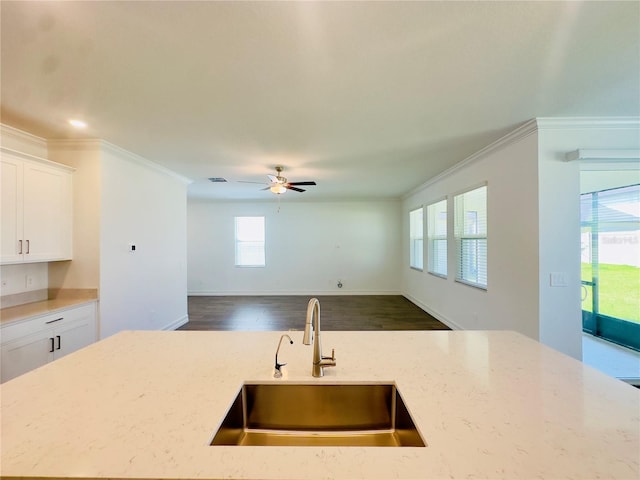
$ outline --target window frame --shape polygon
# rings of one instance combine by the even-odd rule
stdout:
[[[241,268],[262,268],[266,267],[266,219],[264,215],[234,215],[234,267]],[[250,240],[252,241],[242,240],[238,240],[238,220],[246,218],[258,218],[262,219],[262,240],[260,241]],[[256,243],[261,244],[262,250],[262,257],[263,263],[247,264],[239,263],[239,252],[241,244],[247,244],[250,243]]]
[[[489,217],[488,210],[488,204],[489,194],[488,181],[460,191],[453,195],[453,204],[454,208],[453,215],[454,220],[453,225],[455,245],[456,268],[455,273],[455,281],[459,283],[487,291],[488,287],[488,221]],[[484,240],[485,259],[484,268],[486,283],[470,280],[463,277],[463,266],[464,262],[463,245],[465,240],[475,241]],[[463,204],[461,209],[458,205],[458,199],[470,193],[485,188],[484,209],[484,232],[466,233],[464,231],[466,223],[465,218],[467,210]],[[475,263],[479,267],[480,256]],[[477,214],[480,210],[473,210]],[[476,251],[478,250],[476,243]],[[480,268],[476,269],[480,272]]]
[[[424,206],[421,205],[409,210],[409,265],[410,269],[422,272],[424,269],[424,243],[425,221],[425,215]],[[412,214],[419,210],[421,211],[421,220],[420,224],[421,228],[421,233],[420,237],[412,237]],[[414,265],[416,258],[414,258],[414,254],[419,251],[420,253],[420,266]],[[420,242],[420,248],[418,249],[414,244],[415,240]]]
[[[445,196],[433,201],[426,205],[426,230],[427,262],[427,272],[439,278],[446,279],[448,278],[448,260],[449,222],[449,200],[448,196]],[[432,235],[431,232],[430,207],[435,207],[444,202],[445,224],[445,228],[444,235]],[[445,250],[444,257],[444,263],[445,271],[444,273],[436,271],[434,267],[434,260],[433,253],[436,249],[432,246],[435,241],[444,241]],[[434,225],[438,220],[434,219]]]
[[[582,330],[587,333],[640,352],[640,324],[635,319],[616,316],[615,312],[610,310],[610,306],[600,307],[601,300],[607,299],[607,295],[601,295],[601,286],[609,283],[612,278],[606,279],[607,275],[600,271],[601,266],[613,266],[607,261],[602,261],[600,246],[607,243],[603,241],[607,232],[633,232],[623,228],[619,230],[611,230],[612,224],[617,221],[622,224],[626,223],[624,218],[613,219],[605,214],[604,219],[601,215],[607,208],[611,208],[612,199],[608,196],[614,192],[626,189],[640,189],[640,184],[636,183],[621,185],[580,194],[581,224],[581,243],[586,233],[588,239],[587,256],[589,261],[585,262],[585,256],[582,251],[584,243],[581,247],[582,323]],[[590,275],[585,279],[585,263],[590,265]],[[584,212],[586,205],[590,206],[588,213]],[[608,313],[601,313],[603,309]],[[604,193],[604,199],[600,196]]]

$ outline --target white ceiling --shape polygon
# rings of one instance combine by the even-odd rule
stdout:
[[[262,182],[277,163],[283,165],[289,181],[317,181],[304,193],[289,192],[283,197],[310,200],[400,196],[495,140],[527,120],[539,116],[635,116],[640,114],[640,2],[139,2],[135,1],[77,2],[17,2],[1,0],[1,92],[2,122],[48,138],[95,137],[114,143],[192,179],[189,195],[219,199],[273,199],[274,194],[238,180]],[[86,119],[90,127],[80,135],[65,123],[71,117]],[[227,184],[212,184],[205,179],[212,176],[228,178]]]

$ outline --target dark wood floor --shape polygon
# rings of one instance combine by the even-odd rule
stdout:
[[[181,327],[180,330],[222,330],[267,331],[304,330],[307,305],[310,297],[305,296],[193,296],[188,298],[189,323]],[[448,327],[431,316],[402,296],[376,295],[368,296],[318,296],[320,304],[322,330],[448,330]]]

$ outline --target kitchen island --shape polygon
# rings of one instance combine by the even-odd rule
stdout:
[[[278,360],[286,363],[281,380],[273,378],[274,354],[282,332],[150,332],[126,331],[85,348],[0,386],[2,427],[0,469],[2,477],[193,479],[282,479],[345,478],[387,479],[494,478],[516,479],[603,478],[634,479],[640,478],[640,391],[519,334],[504,331],[322,332],[325,354],[335,348],[337,367],[326,369],[324,378],[311,377],[312,347],[301,344],[302,332],[289,332],[295,343],[282,345]],[[256,447],[209,446],[213,435],[244,381],[313,383],[395,382],[427,446],[423,447]]]

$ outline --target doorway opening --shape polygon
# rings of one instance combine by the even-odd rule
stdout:
[[[611,186],[612,175],[604,175],[598,180],[601,186],[605,185],[609,186],[581,193],[581,261],[582,283],[582,309],[583,331],[603,339],[640,352],[640,183],[635,183],[618,186]]]

